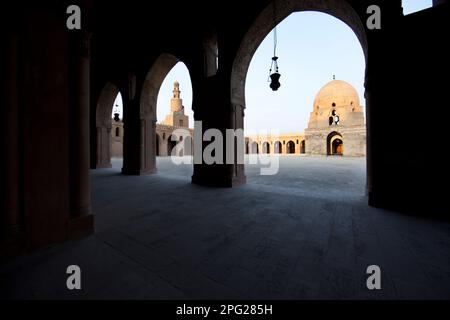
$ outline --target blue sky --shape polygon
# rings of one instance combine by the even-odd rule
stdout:
[[[246,107],[245,128],[254,130],[277,129],[282,133],[301,132],[306,128],[315,95],[323,85],[332,80],[334,74],[337,79],[346,81],[353,85],[359,94],[361,104],[365,106],[363,85],[365,67],[364,56],[361,46],[354,32],[343,22],[327,14],[316,12],[301,12],[292,14],[277,26],[278,39],[277,54],[279,61],[281,88],[275,93],[269,87],[268,76],[273,50],[273,32],[269,33],[256,52],[251,62],[246,81]],[[180,82],[181,94],[186,113],[190,116],[190,126],[193,126],[192,99],[192,89],[188,69],[181,61],[169,72],[162,85],[158,96],[157,117],[158,122],[162,121],[170,110],[170,100],[172,96],[173,84],[175,80]],[[433,0],[403,0],[404,13],[408,14],[431,6]]]
[[[422,10],[428,8],[432,6],[432,0],[402,0],[403,12],[405,15]]]

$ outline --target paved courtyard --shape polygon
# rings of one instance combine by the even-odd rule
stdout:
[[[17,258],[0,267],[1,298],[72,298],[183,299],[330,299],[385,299],[450,298],[450,224],[368,207],[365,192],[365,158],[281,156],[279,173],[274,176],[260,176],[260,165],[246,165],[247,184],[231,189],[207,188],[191,184],[192,165],[174,166],[168,158],[157,158],[158,174],[146,176],[124,176],[120,174],[120,159],[114,159],[114,168],[92,171],[93,210],[95,214],[96,233],[88,238],[51,247],[27,256]],[[82,291],[68,291],[66,287],[66,267],[75,264],[82,269]],[[382,290],[370,292],[366,287],[366,267],[374,264],[379,265],[382,273]]]

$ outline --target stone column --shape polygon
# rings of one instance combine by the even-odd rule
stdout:
[[[96,159],[96,164],[95,169],[103,168],[112,168],[111,159],[111,154],[110,150],[111,146],[111,128],[102,126],[96,128],[97,134],[97,146],[96,150],[97,154]]]
[[[149,115],[143,115],[140,110],[139,95],[135,92],[137,78],[130,72],[128,91],[124,93],[123,97],[124,111],[124,127],[123,150],[123,164],[122,173],[128,175],[142,175],[154,173],[156,169],[155,167],[156,159],[155,141],[156,127],[156,121]]]
[[[156,149],[155,145],[156,125],[156,120],[148,119],[141,119],[140,124],[140,130],[141,134],[140,139],[140,166],[139,170],[140,174],[150,174],[156,172]]]
[[[123,93],[123,102],[124,114],[123,118],[124,126],[123,149],[123,164],[122,173],[128,175],[139,175],[140,159],[139,155],[140,153],[140,127],[141,125],[139,119],[139,106],[134,100],[127,98],[127,94]]]
[[[233,185],[238,185],[246,182],[245,169],[244,163],[245,147],[245,136],[242,140],[242,145],[239,145],[239,141],[235,144],[234,149],[234,162],[232,176]],[[231,113],[231,126],[234,130],[241,129],[243,130],[244,128],[245,106],[241,104],[232,104]],[[237,149],[240,148],[240,150]]]
[[[82,31],[70,35],[69,41],[70,51],[70,92],[70,127],[71,131],[70,176],[71,185],[70,204],[70,210],[69,237],[76,237],[93,231],[93,218],[91,210],[90,175],[90,148],[89,133],[90,91],[90,33]]]
[[[5,85],[2,96],[5,97],[4,120],[2,127],[3,129],[2,139],[3,155],[2,164],[3,176],[2,180],[3,190],[3,203],[1,217],[1,231],[5,236],[1,244],[0,251],[0,256],[6,256],[16,253],[21,247],[21,237],[23,226],[23,222],[21,217],[20,198],[19,194],[20,184],[19,165],[20,167],[19,154],[19,127],[18,123],[19,119],[19,106],[18,99],[19,95],[18,82],[18,39],[17,35],[10,35],[6,40],[6,44],[5,57],[2,56],[2,62],[5,72],[2,77]]]

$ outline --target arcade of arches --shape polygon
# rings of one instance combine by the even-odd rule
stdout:
[[[409,288],[418,288],[436,298],[448,297],[448,259],[449,235],[447,222],[410,218],[412,214],[449,218],[448,183],[448,160],[441,152],[448,143],[448,120],[441,108],[448,99],[446,79],[450,68],[450,49],[444,41],[450,19],[448,0],[434,1],[434,7],[408,15],[403,14],[401,0],[301,0],[279,1],[265,0],[212,0],[208,3],[187,1],[118,1],[80,0],[82,30],[67,30],[67,1],[7,1],[1,29],[4,48],[0,54],[2,103],[5,107],[2,129],[2,192],[0,260],[83,237],[87,240],[66,244],[44,253],[62,258],[85,257],[80,252],[89,252],[87,266],[99,255],[106,255],[99,260],[108,275],[114,274],[110,267],[127,265],[139,271],[157,270],[154,275],[127,273],[129,279],[148,279],[154,286],[183,278],[192,285],[157,288],[179,298],[253,297],[241,282],[256,290],[274,276],[274,266],[299,269],[282,269],[274,283],[284,287],[268,288],[282,297],[295,297],[311,287],[311,282],[294,283],[304,270],[325,270],[341,275],[335,284],[347,283],[355,266],[372,260],[371,252],[387,253],[380,262],[390,273],[387,279],[395,297],[417,297],[402,293]],[[306,131],[274,141],[248,137],[248,152],[345,155],[324,159],[332,161],[353,161],[348,155],[365,155],[366,191],[357,204],[342,201],[322,202],[299,196],[294,190],[279,188],[276,197],[264,186],[256,191],[248,184],[244,166],[235,156],[233,164],[195,164],[188,180],[201,188],[173,178],[169,184],[156,170],[156,153],[162,153],[171,132],[156,124],[156,105],[159,89],[168,72],[181,60],[187,66],[192,81],[194,121],[201,121],[203,132],[214,127],[223,133],[228,129],[244,129],[246,76],[252,57],[263,40],[276,25],[292,13],[301,11],[317,11],[332,15],[350,27],[359,41],[365,57],[365,114],[349,85],[338,79],[326,85],[316,97]],[[7,289],[0,292],[37,296],[34,291],[49,285],[38,277],[43,269],[49,278],[61,272],[55,267],[76,262],[52,263],[54,269],[36,268],[21,277],[22,267],[2,269],[0,283],[13,287],[13,278],[25,286],[20,290]],[[111,169],[111,136],[116,136],[111,120],[111,107],[119,91],[123,98],[123,140],[123,166],[120,173]],[[368,8],[371,4],[379,6],[382,12],[381,29],[367,28]],[[137,259],[108,252],[115,244],[123,245],[127,254],[143,250]],[[169,126],[178,126],[185,119],[176,104]],[[334,296],[326,281],[313,289],[327,297]],[[106,221],[103,238],[89,236],[99,231],[96,219]],[[353,294],[362,284],[354,282],[349,297],[360,298],[370,293]],[[130,227],[130,235],[113,233],[118,223],[122,228]],[[199,204],[196,211],[182,211],[182,204]],[[302,189],[312,176],[305,175],[295,185]],[[127,220],[120,220],[119,211],[135,214]],[[147,238],[133,242],[128,238],[138,233]],[[33,288],[27,287],[26,281],[34,277],[38,284]],[[150,268],[140,266],[154,258],[158,263]],[[308,189],[317,197],[321,189],[315,185]],[[405,278],[404,269],[415,275],[413,280]],[[115,192],[103,193],[107,186],[116,186]],[[200,290],[205,282],[216,291]],[[138,290],[152,287],[127,283]],[[219,291],[231,283],[236,286],[230,291]],[[121,192],[127,192],[135,199],[121,198]],[[39,258],[30,261],[43,264],[48,260]],[[348,263],[350,268],[329,269]],[[184,266],[185,276],[179,277],[180,266]],[[220,253],[237,253],[225,259]],[[201,287],[195,294],[189,290],[197,285]],[[93,269],[92,278],[103,273]],[[179,250],[172,256],[168,252],[175,247]],[[418,127],[423,134],[410,134]],[[178,239],[178,246],[165,241]],[[347,94],[330,96],[336,90]],[[297,267],[285,262],[298,261]],[[284,257],[287,250],[294,256]],[[249,257],[248,252],[261,254]],[[120,255],[120,260],[108,261]]]

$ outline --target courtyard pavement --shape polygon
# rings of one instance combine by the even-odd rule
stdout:
[[[121,161],[114,158],[112,169],[92,170],[92,196],[96,230],[95,234],[84,239],[50,247],[26,256],[19,257],[0,266],[0,297],[5,298],[28,299],[307,299],[450,299],[450,224],[368,207],[365,192],[365,158],[281,156],[280,171],[276,176],[259,176],[260,165],[246,165],[247,184],[230,189],[208,188],[191,184],[192,165],[174,166],[168,158],[157,158],[158,173],[146,176],[124,176],[120,174]],[[82,291],[69,291],[66,286],[66,267],[77,264],[82,270]],[[381,269],[381,290],[368,290],[366,285],[368,265],[378,265]]]

